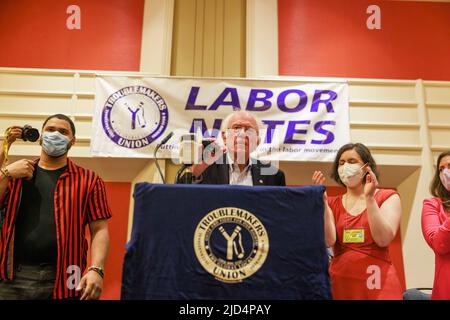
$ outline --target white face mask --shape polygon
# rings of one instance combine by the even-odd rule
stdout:
[[[362,167],[364,167],[359,164],[354,164],[344,163],[343,165],[338,168],[338,171],[340,179],[347,187],[354,187],[358,185],[362,180],[363,176]]]
[[[450,191],[450,169],[446,168],[440,173],[440,179],[443,185],[446,189],[448,191]]]

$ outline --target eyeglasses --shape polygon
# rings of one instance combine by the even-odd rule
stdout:
[[[236,134],[240,134],[238,133],[244,132],[248,135],[256,135],[257,133],[257,132],[254,128],[250,127],[233,127],[228,129],[231,133]]]

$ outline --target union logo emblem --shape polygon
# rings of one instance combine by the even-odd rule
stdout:
[[[215,209],[202,218],[197,227],[194,236],[194,248],[196,256],[203,268],[218,280],[223,282],[232,283],[240,282],[256,273],[264,263],[267,257],[269,250],[269,239],[267,231],[261,221],[253,214],[241,208],[229,207]]]

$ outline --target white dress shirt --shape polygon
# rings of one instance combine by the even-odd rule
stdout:
[[[241,173],[239,166],[235,163],[234,162],[228,154],[227,155],[229,167],[229,184],[232,185],[236,185],[253,186],[253,182],[251,170],[250,171],[251,165],[249,160],[249,164],[245,167],[243,171]]]

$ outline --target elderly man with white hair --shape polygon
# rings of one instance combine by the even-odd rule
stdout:
[[[213,159],[206,159],[203,163],[192,165],[192,172],[196,179],[197,183],[208,184],[253,185],[262,185],[285,186],[285,177],[282,171],[268,164],[264,164],[258,160],[251,158],[250,155],[257,147],[260,141],[259,136],[259,128],[257,120],[251,113],[244,111],[236,111],[228,115],[223,122],[221,134],[225,145],[223,152],[217,152]]]

